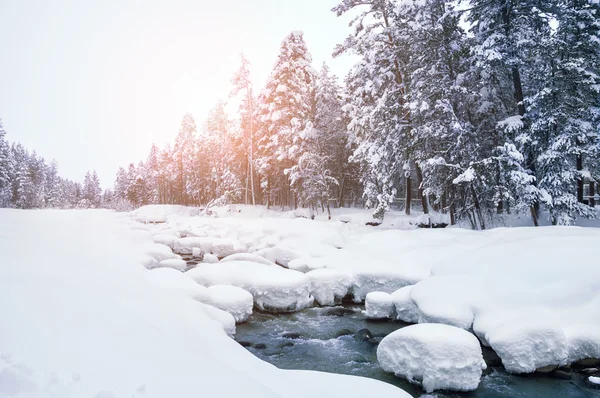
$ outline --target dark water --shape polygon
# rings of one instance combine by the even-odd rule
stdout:
[[[376,356],[377,342],[382,337],[406,325],[398,322],[373,322],[366,319],[359,307],[330,307],[328,308],[310,308],[296,313],[279,315],[260,313],[254,313],[246,323],[237,326],[236,340],[245,345],[250,345],[248,349],[256,356],[280,368],[314,370],[368,377],[384,381],[397,386],[416,397],[424,394],[420,387],[382,371],[377,362]],[[508,374],[500,368],[494,368],[490,374],[483,376],[478,390],[468,393],[436,392],[431,395],[439,397],[469,397],[502,398],[506,397],[541,398],[568,398],[600,397],[600,390],[586,385],[584,376],[572,371],[572,380],[561,380],[542,375],[528,376],[517,376]],[[357,341],[352,334],[335,337],[344,329],[352,333],[365,328],[369,329],[375,338],[370,341]]]

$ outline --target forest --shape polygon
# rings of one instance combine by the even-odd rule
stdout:
[[[341,83],[325,64],[315,67],[302,33],[296,30],[284,38],[270,76],[264,87],[253,88],[250,62],[242,55],[240,68],[233,76],[229,104],[220,101],[199,126],[191,114],[184,115],[175,142],[162,148],[152,147],[146,160],[118,170],[113,189],[102,192],[95,172],[87,173],[83,185],[60,178],[56,166],[16,143],[10,144],[0,123],[0,207],[34,208],[49,207],[101,207],[128,209],[148,204],[216,205],[238,203],[289,208],[304,207],[326,213],[331,207],[364,206],[372,209],[376,218],[382,219],[389,208],[447,213],[452,224],[463,220],[475,229],[485,229],[490,219],[498,215],[520,213],[529,215],[536,226],[543,210],[553,224],[570,225],[579,217],[595,218],[596,186],[600,178],[600,4],[589,0],[480,0],[460,1],[434,0],[344,0],[332,10],[338,15],[350,13],[354,17],[348,37],[334,49],[334,56],[350,53],[360,58]]]

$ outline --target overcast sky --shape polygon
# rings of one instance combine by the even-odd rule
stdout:
[[[282,39],[292,30],[302,30],[316,68],[325,60],[339,77],[344,77],[352,62],[349,57],[331,59],[332,48],[349,34],[348,18],[338,18],[330,10],[338,0],[116,0],[0,0],[0,114],[10,141],[18,141],[46,158],[58,160],[61,175],[80,182],[88,169],[96,169],[104,187],[112,186],[117,168],[146,158],[152,143],[162,146],[173,141],[184,113],[191,112],[200,126],[218,99],[226,99],[230,90],[230,79],[239,66],[239,54],[244,52],[253,65],[254,79],[258,90],[262,87],[274,64]]]

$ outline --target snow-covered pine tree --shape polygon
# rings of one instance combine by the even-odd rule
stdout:
[[[528,98],[528,118],[531,125],[531,135],[536,138],[533,147],[536,152],[536,168],[542,200],[550,213],[550,219],[553,224],[572,225],[577,216],[596,217],[596,210],[583,203],[583,179],[598,180],[599,160],[600,83],[600,6],[585,0],[554,0],[550,10],[556,20],[556,30],[543,41],[543,51],[532,55],[539,59],[530,72],[537,91]]]
[[[291,32],[283,41],[275,66],[258,101],[257,162],[258,170],[261,175],[261,185],[266,195],[267,204],[295,205],[288,171],[295,165],[303,152],[303,132],[311,123],[313,119],[315,72],[311,65],[312,60],[301,32]]]
[[[375,217],[382,218],[391,203],[396,199],[405,179],[410,177],[410,172],[405,176],[405,167],[410,161],[411,140],[409,123],[410,119],[404,107],[404,98],[408,77],[405,73],[404,67],[406,62],[404,43],[396,39],[396,3],[388,0],[373,0],[367,1],[345,0],[333,9],[338,16],[355,9],[362,10],[352,23],[355,32],[348,37],[342,45],[338,45],[334,55],[350,52],[360,55],[361,59],[350,72],[346,80],[349,103],[344,107],[350,120],[348,127],[356,147],[352,159],[361,164],[365,198],[367,206],[375,208]]]
[[[253,93],[253,86],[250,77],[250,70],[251,64],[243,54],[241,56],[241,66],[232,79],[233,85],[231,96],[241,96],[241,101],[238,109],[239,123],[239,128],[241,131],[241,137],[240,144],[236,149],[245,157],[244,190],[244,204],[252,203],[254,206],[257,202],[258,189],[256,189],[256,174],[254,165],[255,153],[255,131],[257,124],[255,106],[256,100]]]
[[[176,204],[177,203],[185,205],[190,204],[191,194],[191,187],[188,183],[192,178],[194,171],[194,159],[196,150],[195,145],[195,135],[197,131],[195,120],[191,114],[185,114],[182,120],[179,132],[174,145],[173,153],[175,165],[174,186]]]
[[[336,199],[338,206],[341,195],[343,195],[341,182],[346,177],[349,154],[347,148],[347,135],[341,100],[341,88],[337,82],[336,77],[331,74],[328,66],[324,63],[318,75],[316,83],[314,124],[304,132],[305,149],[300,157],[298,164],[292,167],[291,178],[293,184],[301,184],[302,188],[299,193],[299,204],[314,209],[319,208],[326,209],[330,215],[330,201]]]

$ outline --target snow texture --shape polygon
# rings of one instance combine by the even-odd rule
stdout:
[[[411,323],[418,323],[420,319],[420,312],[418,308],[415,304],[410,295],[412,290],[412,286],[406,286],[395,291],[392,295],[396,317],[396,319],[404,322]]]
[[[378,346],[377,353],[377,359],[384,370],[405,378],[410,382],[422,384],[423,388],[428,392],[440,389],[462,391],[472,391],[478,387],[482,373],[486,368],[479,343],[476,337],[470,333],[459,328],[438,324],[420,324],[406,327],[398,330],[385,337]]]
[[[180,271],[184,271],[186,269],[187,265],[185,261],[181,259],[166,259],[168,260],[163,260],[159,262],[159,267],[163,267],[172,268]]]
[[[205,286],[220,285],[230,285],[239,287],[251,293],[254,299],[255,304],[259,309],[276,312],[283,312],[296,311],[312,305],[314,298],[310,295],[311,287],[310,280],[306,275],[279,267],[274,267],[259,263],[240,261],[234,261],[216,264],[200,264],[195,268],[186,272],[192,279]]]
[[[222,238],[204,237],[184,237],[186,238],[181,238],[175,241],[173,248],[176,253],[183,254],[193,254],[193,249],[197,248],[206,253],[210,253],[215,255],[218,257],[225,257],[234,253],[235,253],[234,242]]]
[[[381,319],[392,318],[394,314],[395,310],[393,298],[390,294],[382,292],[371,292],[366,295],[365,306],[366,312],[366,316],[371,319]]]
[[[307,371],[283,371],[258,359],[226,335],[221,324],[232,326],[232,317],[195,301],[192,296],[206,289],[196,284],[186,275],[169,268],[146,270],[141,263],[147,260],[148,246],[153,246],[152,237],[131,232],[125,215],[100,211],[28,211],[0,209],[2,228],[0,243],[3,265],[0,269],[0,396],[26,398],[137,397],[152,398],[209,396],[227,398],[277,398],[326,397],[363,398],[365,391],[380,398],[405,397],[410,396],[394,386],[371,379]],[[30,230],[37,231],[36,251],[30,250]],[[44,253],[44,262],[39,259],[39,252]],[[98,250],[98,244],[110,250]],[[215,322],[210,316],[219,318],[221,322]]]
[[[323,306],[332,306],[341,302],[342,298],[346,296],[352,284],[352,277],[349,273],[341,271],[329,269],[319,269],[309,272],[305,275],[310,279],[311,287],[311,293],[317,303]]]
[[[245,290],[234,286],[222,285],[214,285],[206,288],[206,297],[201,301],[227,312],[233,316],[236,322],[244,322],[252,314],[253,304],[253,296]]]

